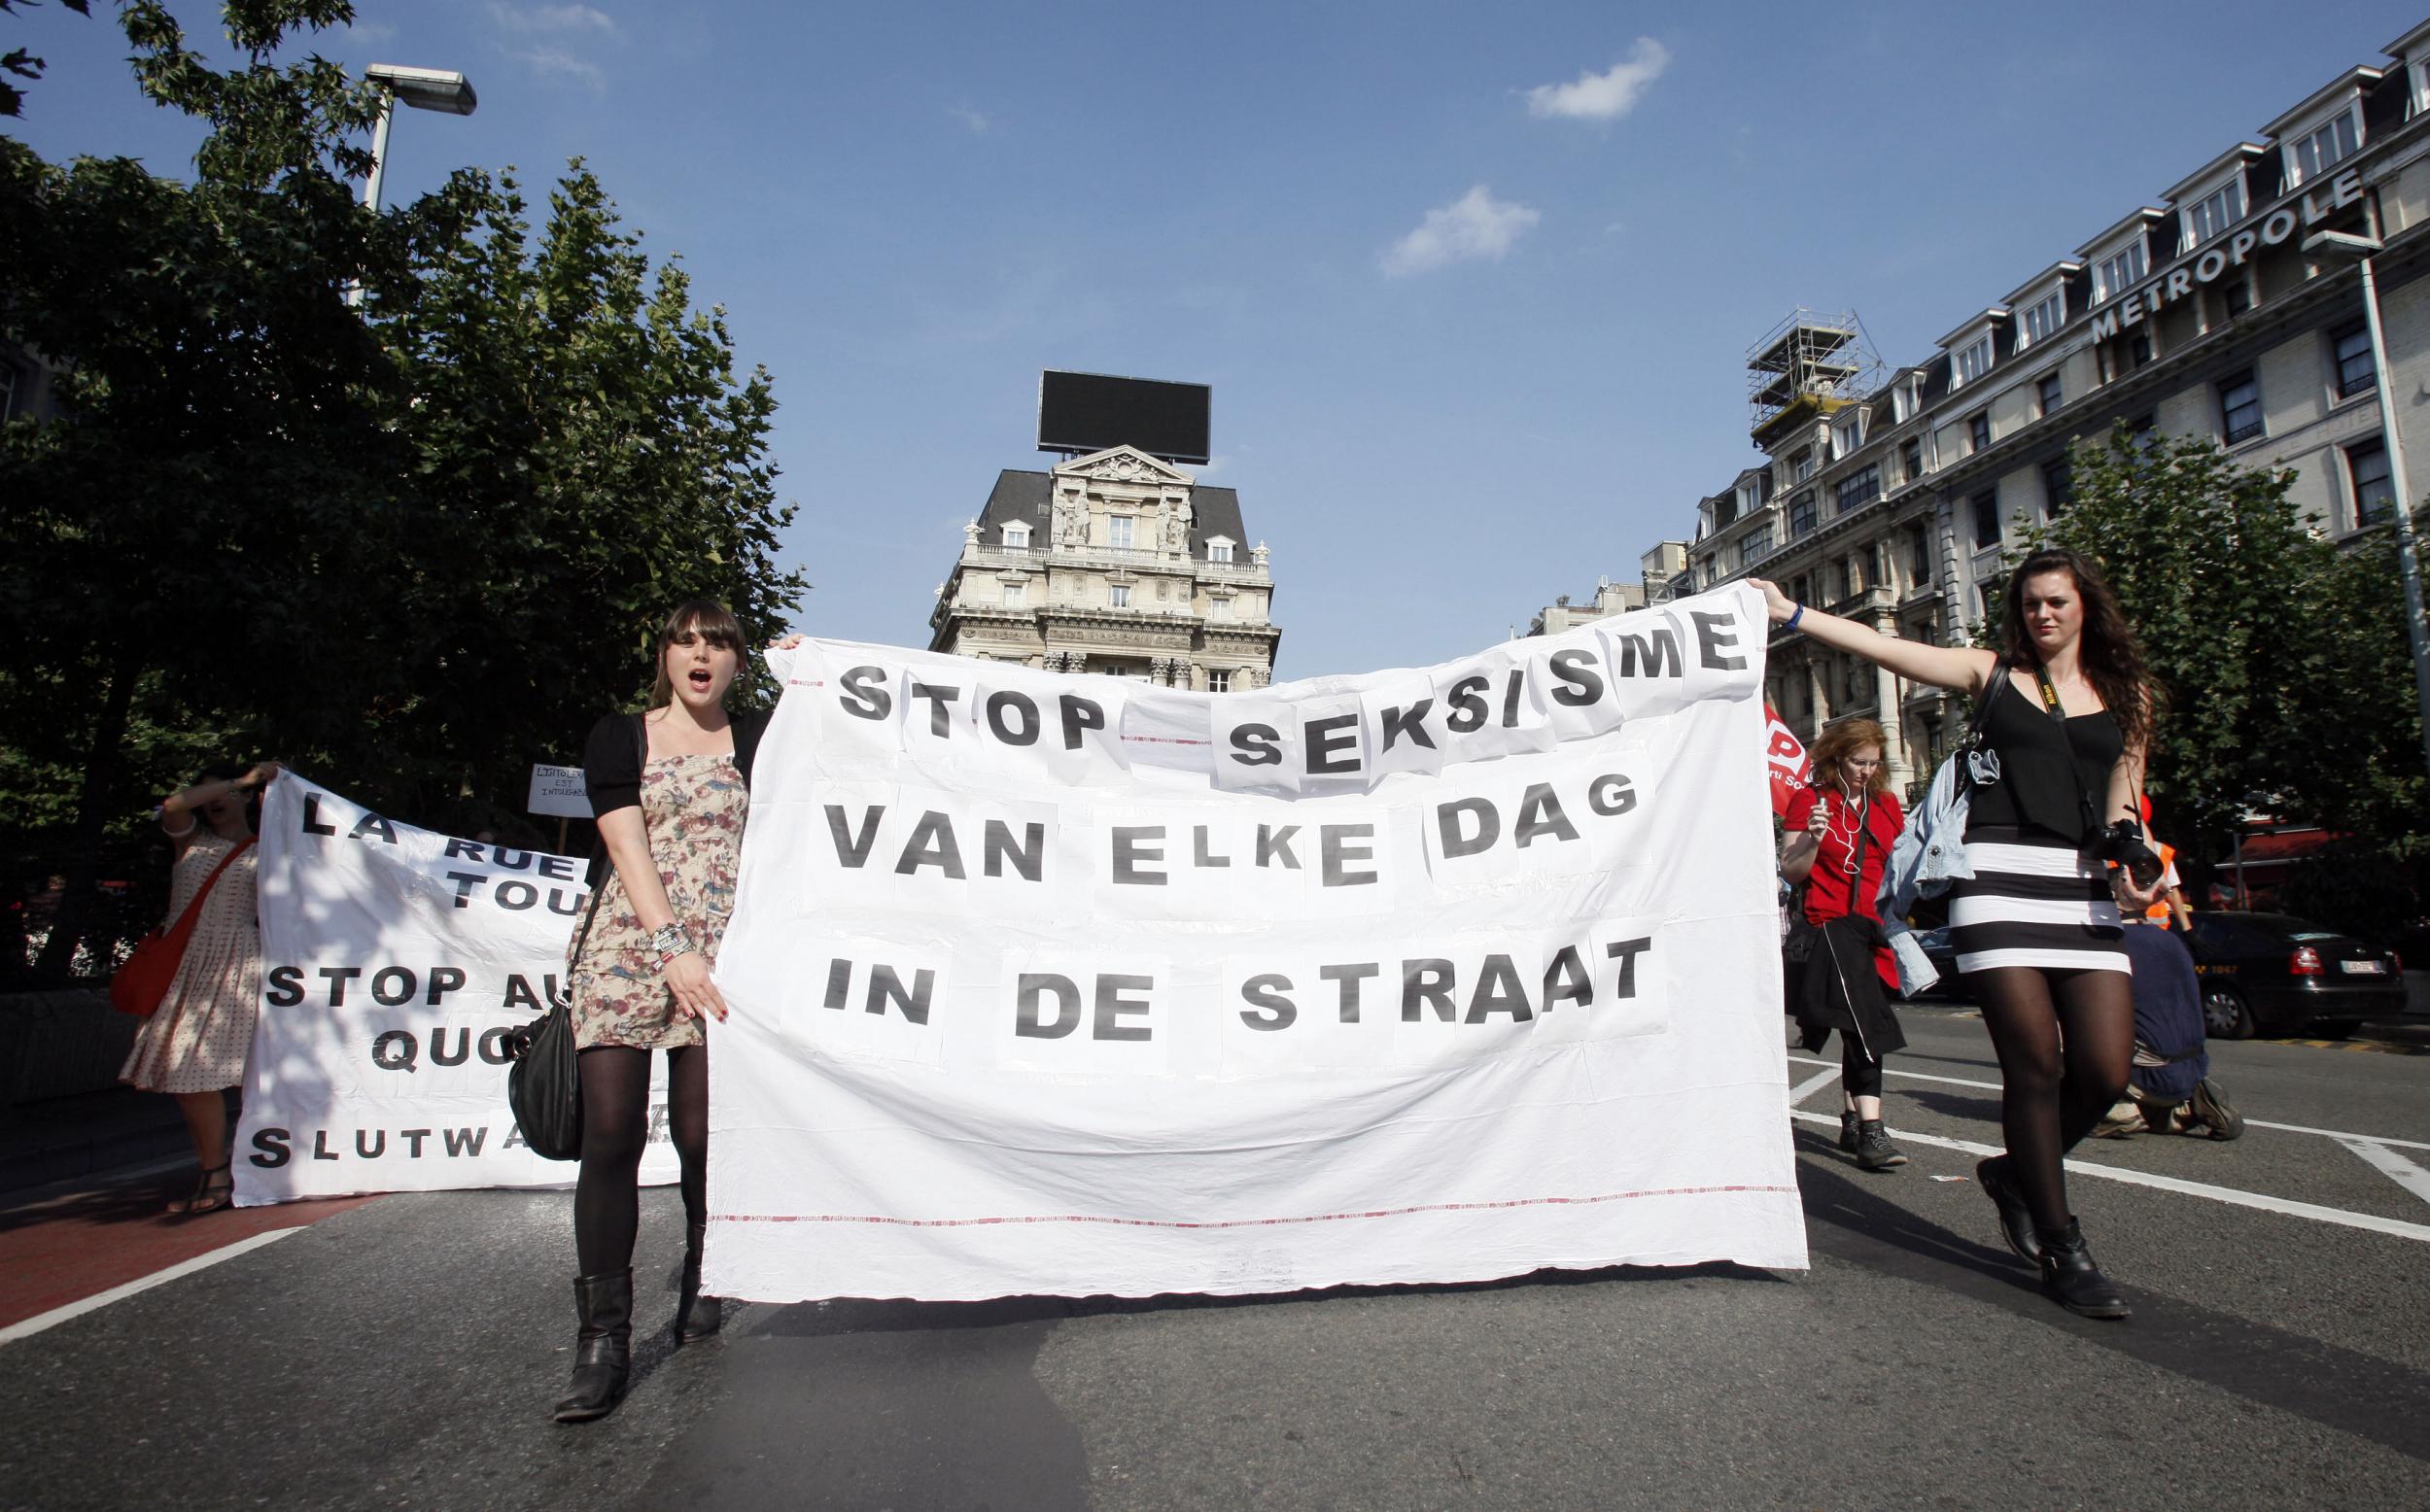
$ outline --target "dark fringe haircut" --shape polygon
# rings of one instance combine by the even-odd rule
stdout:
[[[731,647],[738,655],[738,671],[728,693],[746,684],[750,671],[742,626],[730,610],[719,601],[704,598],[687,601],[675,607],[663,621],[653,647],[653,681],[648,709],[666,707],[673,700],[672,683],[666,672],[664,655],[669,644],[686,630],[706,636],[713,643]]]

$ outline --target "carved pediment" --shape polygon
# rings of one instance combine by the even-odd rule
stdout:
[[[1191,486],[1195,480],[1191,475],[1133,447],[1125,445],[1075,459],[1052,468],[1057,478],[1075,478],[1147,486]]]

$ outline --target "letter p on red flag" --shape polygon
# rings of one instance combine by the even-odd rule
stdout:
[[[1769,774],[1771,803],[1776,815],[1785,815],[1794,792],[1808,780],[1810,770],[1809,758],[1800,740],[1783,722],[1768,701],[1765,706],[1767,721],[1766,760]]]

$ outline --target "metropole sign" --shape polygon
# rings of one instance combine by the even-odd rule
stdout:
[[[2108,339],[2217,279],[2231,268],[2239,268],[2258,248],[2280,246],[2303,228],[2317,224],[2361,199],[2363,192],[2359,169],[2348,169],[2324,186],[2308,189],[2278,203],[2260,219],[2214,238],[2210,244],[2153,276],[2141,287],[2095,314],[2090,330],[2094,340]]]

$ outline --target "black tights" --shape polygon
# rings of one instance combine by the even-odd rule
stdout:
[[[639,1220],[638,1170],[649,1134],[648,1093],[650,1051],[623,1047],[600,1047],[582,1050],[577,1058],[582,1093],[582,1149],[573,1207],[578,1274],[591,1276],[624,1271],[631,1266]],[[680,1164],[680,1192],[688,1225],[704,1223],[708,1127],[707,1048],[695,1046],[669,1050],[669,1126]]]
[[[1857,1035],[1844,1029],[1840,1031],[1842,1047],[1842,1085],[1848,1097],[1880,1097],[1883,1085],[1883,1061],[1870,1055]]]
[[[1963,983],[1981,1007],[2002,1069],[2002,1126],[2013,1176],[2040,1228],[2064,1229],[2069,1219],[2061,1160],[2107,1113],[2128,1084],[2135,1039],[2131,978],[2126,973],[2091,970],[2058,971],[2011,967],[1966,974]]]

